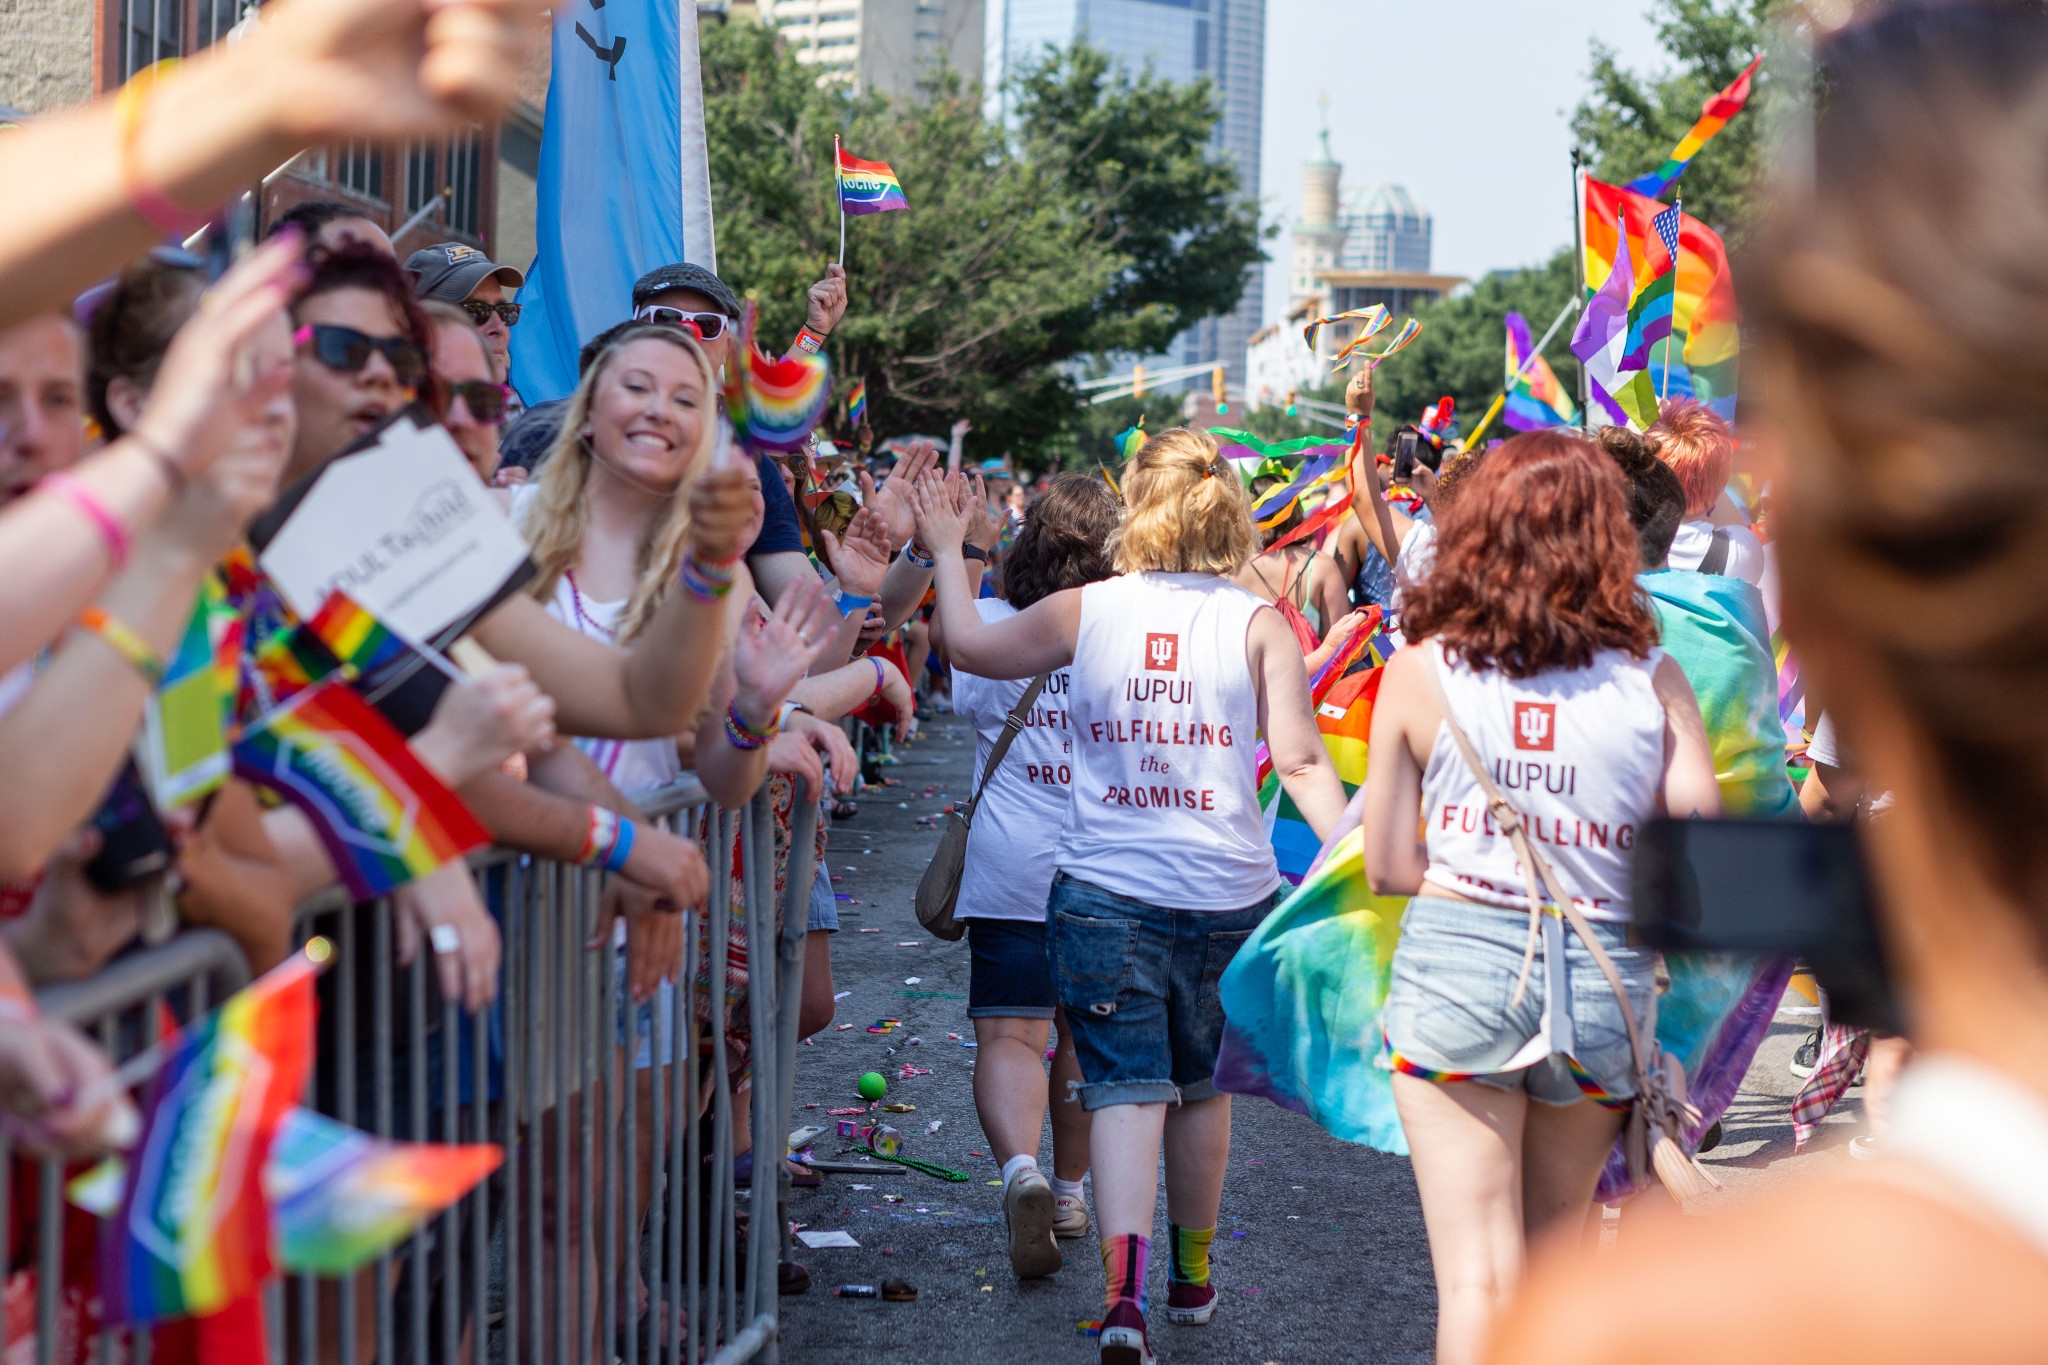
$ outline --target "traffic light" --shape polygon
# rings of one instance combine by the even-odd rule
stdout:
[[[1217,365],[1211,371],[1212,394],[1218,415],[1228,414],[1229,409],[1227,400],[1226,377],[1225,366]]]
[[[1132,380],[1133,385],[1132,396],[1139,399],[1143,399],[1147,392],[1145,368],[1142,364],[1134,365]]]

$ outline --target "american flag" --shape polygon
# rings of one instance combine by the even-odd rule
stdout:
[[[1665,246],[1668,253],[1675,262],[1679,252],[1681,209],[1681,204],[1675,203],[1669,208],[1653,217],[1652,225]]]

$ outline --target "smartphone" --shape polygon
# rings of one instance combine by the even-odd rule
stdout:
[[[1395,482],[1400,482],[1412,477],[1418,458],[1419,434],[1410,428],[1397,432],[1392,477]]]
[[[1663,950],[1701,950],[1794,957],[1804,962],[1827,992],[1831,1020],[1897,1035],[1903,1027],[1879,933],[1859,825],[1749,820],[1680,820],[1661,818],[1646,823],[1639,836],[1634,867],[1635,927],[1643,942]]]
[[[92,820],[101,835],[101,849],[82,869],[87,881],[102,893],[111,894],[169,871],[176,854],[169,833],[151,802],[135,764],[130,760],[115,779]]]

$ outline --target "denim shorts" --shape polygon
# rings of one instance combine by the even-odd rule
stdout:
[[[1218,1094],[1212,1080],[1224,1022],[1219,995],[1219,979],[1245,941],[1280,900],[1284,886],[1250,906],[1234,911],[1195,911],[1152,905],[1061,873],[1055,876],[1048,903],[1047,922],[1054,980],[1085,1081],[1076,1090],[1086,1111],[1116,1104],[1197,1102]]]
[[[1434,1079],[1468,1079],[1503,1090],[1526,1089],[1531,1098],[1557,1106],[1588,1097],[1625,1101],[1636,1094],[1634,1061],[1620,1004],[1591,954],[1568,924],[1563,927],[1572,1037],[1569,1056],[1557,1052],[1532,1065],[1501,1070],[1538,1031],[1549,984],[1541,942],[1521,1002],[1511,1006],[1528,938],[1528,913],[1420,895],[1409,901],[1391,968],[1392,980],[1383,1010],[1383,1066]],[[1655,1030],[1654,950],[1628,944],[1628,925],[1594,921],[1591,927],[1619,973],[1646,1042]]]
[[[968,1017],[1052,1019],[1056,1003],[1047,944],[1047,929],[1044,922],[972,917],[964,920],[971,953],[971,966]]]
[[[816,867],[808,908],[807,932],[823,931],[836,933],[841,929],[828,867],[821,861]]]

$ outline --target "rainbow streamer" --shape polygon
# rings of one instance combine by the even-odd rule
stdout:
[[[1630,181],[1627,187],[1633,193],[1654,198],[1663,192],[1682,175],[1698,152],[1731,120],[1743,110],[1750,95],[1752,78],[1762,60],[1760,53],[1733,83],[1704,103],[1701,116],[1678,143],[1659,170]]]
[[[1385,305],[1376,304],[1313,320],[1304,327],[1304,340],[1313,353],[1322,329],[1326,326],[1349,319],[1360,319],[1359,327],[1348,343],[1341,347],[1332,359],[1333,369],[1340,368],[1357,354],[1370,366],[1376,366],[1411,343],[1421,330],[1421,324],[1412,317],[1405,320],[1397,335],[1378,352],[1362,353],[1362,348],[1391,324],[1391,313]]]
[[[329,596],[305,627],[355,676],[366,676],[406,654],[407,645],[344,592],[336,589]]]
[[[237,775],[274,791],[306,811],[346,886],[355,899],[371,899],[489,843],[489,836],[461,800],[419,762],[395,728],[337,677],[303,691],[250,726],[234,746]]]
[[[102,1226],[100,1257],[103,1322],[144,1325],[179,1316],[208,1314],[255,1291],[273,1272],[269,1211],[261,1181],[278,1127],[305,1087],[312,1061],[315,960],[303,951],[239,992],[216,1011],[167,1043],[168,1057],[152,1083],[145,1131],[133,1158],[133,1175],[115,1218]]]
[[[1269,529],[1290,515],[1297,503],[1310,492],[1343,479],[1347,472],[1341,455],[1328,455],[1304,461],[1291,480],[1283,485],[1269,490],[1258,499],[1253,508],[1253,517],[1261,530]]]
[[[865,423],[867,412],[866,388],[864,380],[856,379],[849,388],[846,399],[846,412],[849,426],[856,429]]]
[[[843,213],[858,215],[908,209],[907,200],[897,176],[886,163],[863,161],[834,148],[837,159],[837,188]]]
[[[502,1150],[494,1144],[459,1145],[396,1143],[383,1140],[301,1107],[284,1116],[264,1174],[264,1188],[272,1204],[279,1257],[284,1268],[294,1273],[344,1275],[363,1267],[411,1235],[427,1218],[451,1205],[502,1164]]]
[[[798,451],[824,414],[830,402],[830,366],[824,354],[791,353],[778,359],[767,356],[754,343],[759,310],[751,298],[745,302],[725,386],[727,414],[734,426],[734,435],[751,453]]]
[[[1518,312],[1509,312],[1505,319],[1507,342],[1505,375],[1508,391],[1502,418],[1510,428],[1525,431],[1577,423],[1578,412],[1549,365],[1540,355],[1532,358],[1533,344],[1526,320]]]

